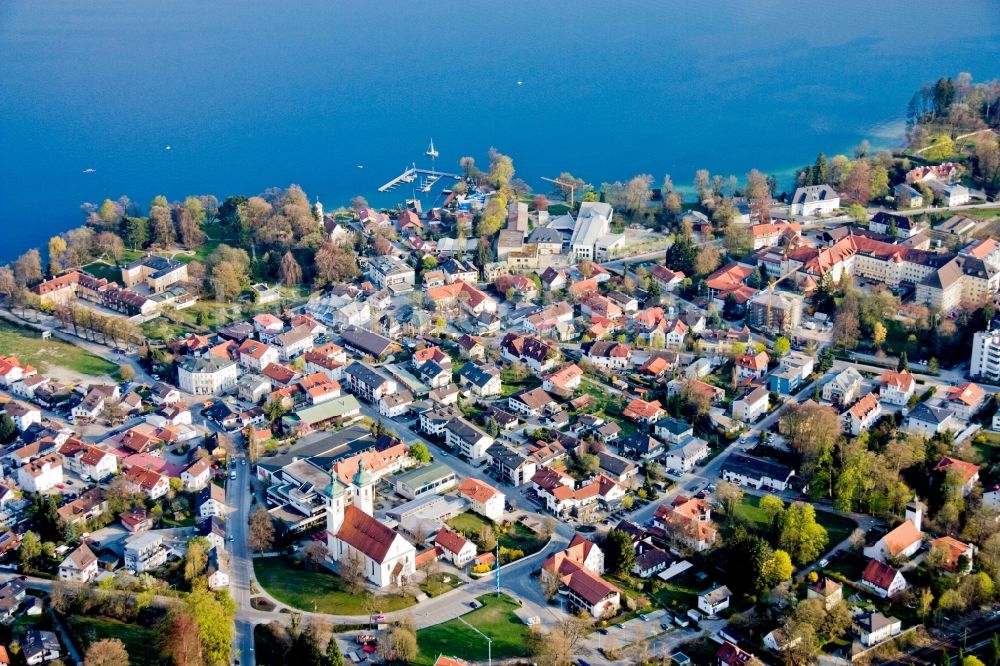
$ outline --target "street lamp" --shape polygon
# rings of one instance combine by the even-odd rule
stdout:
[[[463,617],[459,616],[458,615],[457,619],[481,636],[487,641],[488,645],[488,666],[492,666],[492,639],[488,636],[472,625],[467,622]]]

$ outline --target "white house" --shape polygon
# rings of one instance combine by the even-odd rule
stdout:
[[[311,326],[307,324],[302,324],[278,335],[273,338],[273,344],[277,349],[281,360],[287,362],[313,349],[315,337]]]
[[[880,401],[890,405],[905,406],[913,395],[916,388],[916,383],[913,375],[906,370],[900,372],[886,371],[880,379]]]
[[[185,491],[192,492],[200,490],[206,486],[211,479],[211,461],[207,458],[203,458],[196,461],[182,471],[180,477]]]
[[[769,397],[769,393],[766,387],[760,386],[745,396],[733,402],[732,407],[732,414],[733,418],[745,424],[749,424],[753,423],[766,413],[770,407]]]
[[[710,617],[714,617],[719,613],[729,607],[731,594],[729,589],[724,585],[718,585],[703,593],[698,596],[698,608]]]
[[[505,505],[505,495],[494,487],[480,480],[469,477],[461,483],[458,490],[460,495],[470,503],[471,510],[495,522],[499,522],[503,516]]]
[[[18,468],[17,473],[18,483],[21,489],[27,492],[44,492],[63,482],[63,466],[62,461],[58,454],[52,453],[37,459]]]
[[[238,380],[240,369],[238,364],[231,360],[214,356],[188,357],[178,366],[178,385],[182,391],[195,395],[213,395],[234,388]]]
[[[700,438],[691,437],[686,442],[675,447],[667,451],[665,455],[665,464],[668,469],[679,472],[686,472],[692,469],[709,454],[709,448],[707,442]]]
[[[473,560],[478,552],[474,543],[446,527],[442,527],[435,536],[434,543],[443,558],[460,568],[465,566]]]
[[[822,399],[840,405],[850,405],[859,397],[863,379],[862,375],[851,365],[835,375],[831,380],[824,384],[821,393]]]
[[[840,207],[840,196],[832,187],[826,184],[821,185],[805,186],[797,188],[792,198],[791,207],[791,214],[799,216],[815,216],[828,215]]]
[[[863,615],[858,621],[858,625],[861,644],[866,647],[872,647],[901,634],[901,621],[894,617],[888,617],[880,612],[873,612]]]
[[[229,558],[227,553],[220,548],[216,547],[209,552],[206,570],[208,588],[212,590],[218,590],[228,588],[230,579],[229,576]]]
[[[136,574],[152,570],[162,566],[166,561],[170,550],[164,546],[162,535],[154,532],[143,532],[126,538],[124,550],[125,558],[125,567]]]
[[[485,458],[487,449],[493,444],[494,439],[480,429],[463,418],[454,418],[445,427],[446,444],[454,451],[473,461],[479,461]]]
[[[868,393],[841,415],[843,431],[856,436],[868,430],[881,416],[881,407],[878,395],[872,393]]]
[[[13,400],[4,405],[4,411],[13,421],[18,430],[23,432],[29,428],[32,424],[41,423],[41,412],[39,408],[33,405]]]
[[[85,542],[68,555],[59,566],[58,572],[60,580],[81,583],[89,583],[98,574],[98,558]]]
[[[210,484],[201,489],[196,498],[196,505],[199,518],[203,519],[215,516],[223,516],[230,511],[230,507],[225,503],[225,490],[221,487],[214,484]]]
[[[260,372],[270,364],[279,362],[279,354],[278,350],[271,346],[259,341],[252,339],[247,339],[240,346],[238,350],[239,358],[239,363],[244,367]]]
[[[905,590],[907,586],[907,582],[900,571],[885,563],[877,560],[869,560],[863,572],[860,584],[871,589],[877,595],[883,598],[890,598]]]
[[[960,429],[951,410],[920,403],[910,412],[905,421],[903,428],[908,433],[919,435],[926,438],[930,438],[947,430],[953,430]]]

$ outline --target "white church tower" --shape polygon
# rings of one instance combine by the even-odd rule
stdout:
[[[923,504],[916,496],[906,505],[905,514],[905,519],[910,520],[913,524],[918,532],[922,531]]]
[[[366,514],[370,516],[374,516],[374,490],[375,480],[372,474],[365,469],[364,459],[359,460],[358,472],[352,478],[351,492],[352,498],[352,504]]]
[[[347,499],[347,488],[338,478],[332,466],[330,472],[331,482],[327,492],[327,507],[326,524],[328,553],[334,559],[339,559],[335,547],[334,540],[344,522],[344,518]]]

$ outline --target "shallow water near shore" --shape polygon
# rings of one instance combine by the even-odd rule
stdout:
[[[1000,14],[991,0],[939,3],[869,2],[805,3],[786,1],[671,3],[648,0],[610,3],[542,2],[474,3],[431,0],[422,3],[310,0],[295,3],[116,0],[98,3],[36,0],[0,5],[0,262],[81,221],[80,203],[126,194],[144,205],[158,192],[173,200],[194,193],[256,193],[267,187],[297,183],[331,209],[358,193],[387,206],[413,194],[409,189],[378,196],[376,189],[410,164],[431,167],[425,152],[432,137],[438,152],[437,169],[456,171],[458,157],[469,154],[484,162],[491,144],[513,156],[518,173],[539,190],[549,189],[539,178],[568,170],[595,184],[647,172],[687,186],[698,168],[740,176],[752,167],[786,175],[820,151],[845,151],[865,137],[882,146],[896,143],[909,97],[923,81],[968,70],[978,80],[1000,76]]]

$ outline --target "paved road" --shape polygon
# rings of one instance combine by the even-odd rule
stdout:
[[[237,611],[233,649],[233,658],[243,665],[252,666],[255,662],[253,648],[253,628],[255,623],[250,619],[252,608],[250,604],[251,591],[250,587],[254,579],[247,538],[248,524],[252,494],[249,490],[249,476],[251,467],[242,455],[238,460],[234,458],[236,479],[227,481],[227,504],[235,509],[227,519],[227,538],[231,539],[227,544],[230,554],[230,593],[237,605]]]

